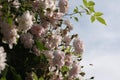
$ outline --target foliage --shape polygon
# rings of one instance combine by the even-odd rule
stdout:
[[[83,68],[80,64],[81,60],[82,60],[82,56],[84,49],[83,43],[79,38],[78,34],[69,34],[73,29],[73,27],[70,21],[64,18],[65,17],[67,16],[74,17],[75,21],[79,21],[78,17],[73,16],[76,14],[80,14],[80,17],[84,11],[86,14],[91,16],[91,22],[93,22],[97,20],[101,23],[106,25],[105,21],[101,16],[104,14],[100,12],[96,12],[94,9],[95,4],[93,1],[83,0],[83,2],[84,6],[81,5],[82,11],[79,10],[79,7],[76,7],[71,14],[68,14],[68,9],[69,7],[68,0],[0,0],[0,52],[0,80],[81,80],[84,78],[85,72],[82,71],[82,67]]]
[[[85,14],[90,15],[91,19],[90,17],[92,23],[96,21],[94,20],[96,20],[105,25],[107,25],[107,24],[103,17],[102,18],[103,13],[101,12],[96,12],[94,6],[95,8],[95,2],[94,2],[90,0],[83,0],[83,5],[80,5],[78,8],[78,6],[72,11],[75,12],[69,15],[80,14],[78,15],[82,16],[82,13],[87,13]],[[73,16],[76,21],[78,21],[78,18]],[[80,12],[79,8],[83,8],[82,9]]]

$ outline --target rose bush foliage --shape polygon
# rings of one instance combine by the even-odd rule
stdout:
[[[79,38],[78,34],[69,34],[73,29],[73,27],[69,20],[69,18],[65,18],[65,16],[69,15],[70,17],[74,17],[75,20],[78,20],[77,17],[72,16],[75,14],[80,14],[83,12],[78,10],[78,6],[73,10],[74,14],[68,14],[69,4],[68,5],[68,0],[0,0],[0,53],[0,80],[83,80],[83,77],[85,73],[83,72],[82,71],[83,66],[80,65],[80,61],[82,60],[82,54],[84,50],[83,42]],[[96,19],[101,22],[105,24],[104,18],[102,22],[98,17],[101,18],[102,13],[99,13],[91,10],[95,9],[94,8],[94,2],[90,1],[83,0],[85,7],[81,6],[85,13],[89,13],[90,16],[91,14],[91,20],[92,22]],[[96,14],[101,14],[99,15]]]

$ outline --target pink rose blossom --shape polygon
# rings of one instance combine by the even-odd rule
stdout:
[[[81,66],[79,64],[75,63],[76,64],[73,64],[72,68],[69,72],[69,76],[70,80],[72,78],[75,78],[78,74],[79,76],[79,74],[81,71]]]
[[[31,29],[31,33],[36,36],[40,36],[45,33],[45,31],[43,27],[41,25],[37,24],[35,26],[34,24],[32,28]]]
[[[42,19],[41,24],[44,28],[45,30],[48,29],[49,25],[50,27],[50,22],[49,22],[46,20]]]
[[[19,23],[18,30],[25,33],[30,29],[31,29],[31,28],[33,24],[33,20],[32,22],[33,18],[33,15],[30,14],[30,11],[25,11],[27,12],[24,12],[22,16],[19,16],[17,20]]]
[[[68,11],[68,0],[60,0],[59,3],[60,12],[65,13]]]
[[[48,41],[47,41],[45,45],[48,49],[52,49],[56,48],[61,44],[62,38],[60,35],[53,34]]]
[[[44,53],[43,53],[47,58],[52,59],[54,58],[53,53],[53,51],[44,51]]]
[[[64,23],[67,27],[68,31],[74,30],[73,29],[73,27],[69,20],[64,20]]]
[[[18,30],[17,30],[15,25],[8,26],[10,25],[5,22],[1,22],[0,26],[1,30],[1,32],[3,35],[3,41],[4,43],[8,43],[10,48],[12,49],[13,48],[13,44],[17,44],[17,38],[19,38],[19,35],[17,33]]]
[[[33,52],[36,56],[40,56],[40,50],[35,46],[34,45],[32,49],[33,51]]]
[[[5,64],[6,60],[6,53],[4,52],[4,48],[2,47],[0,47],[0,74],[1,72],[1,71],[5,69],[6,63]]]
[[[19,8],[20,6],[19,0],[15,0],[13,1],[13,5],[15,8]]]
[[[83,43],[84,42],[80,41],[80,39],[76,38],[75,40],[74,38],[73,44],[74,50],[75,48],[75,53],[79,54],[83,52],[84,48],[83,50]]]
[[[71,40],[72,39],[68,36],[65,36],[63,40],[64,41],[66,46],[68,46],[70,44]]]
[[[56,4],[54,0],[40,0],[40,4],[42,7],[44,11],[44,15],[48,17],[51,17],[52,16],[54,11],[56,8]]]
[[[69,66],[72,65],[73,61],[72,56],[71,54],[66,54],[65,57],[65,65]]]
[[[53,54],[54,56],[53,61],[53,65],[56,65],[60,68],[64,65],[65,53],[60,50],[55,50]]]
[[[55,73],[54,71],[52,77],[50,80],[63,80],[63,78],[62,73],[58,73],[58,69]]]
[[[22,34],[20,38],[21,42],[24,46],[26,48],[32,48],[32,47],[34,43],[33,36],[29,33],[24,33],[26,34]]]
[[[63,13],[59,12],[54,12],[52,16],[50,17],[49,18],[51,25],[55,28],[59,27],[58,26],[57,24],[60,24],[60,21],[58,20],[61,20],[63,15]]]
[[[54,57],[53,52],[55,51],[49,51],[51,50],[48,51],[44,51],[43,54],[45,55],[49,62],[49,66],[50,64],[52,67],[53,63],[53,59]]]
[[[54,12],[53,16],[52,17],[53,20],[58,20],[62,19],[63,13],[58,12]]]
[[[33,0],[33,8],[36,10],[38,10],[40,6],[40,1],[39,0],[35,0],[34,2]]]

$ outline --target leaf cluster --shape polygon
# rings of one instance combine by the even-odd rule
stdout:
[[[96,20],[105,25],[107,25],[107,24],[103,17],[102,18],[103,13],[101,12],[96,12],[94,8],[95,4],[95,2],[86,0],[83,0],[83,2],[84,6],[80,6],[86,11],[87,14],[91,16],[91,22],[94,22]]]

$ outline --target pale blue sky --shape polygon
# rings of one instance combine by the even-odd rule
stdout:
[[[95,80],[120,80],[120,60],[120,26],[119,28],[120,22],[120,8],[119,10],[120,4],[120,0],[96,0],[95,2],[96,4],[95,9],[96,7],[96,11],[100,11],[104,13],[104,16],[103,16],[106,20],[108,25],[107,27],[97,22],[96,22],[92,24],[90,21],[88,16],[84,15],[82,16],[84,17],[80,17],[80,19],[79,23],[73,23],[74,27],[74,33],[78,33],[80,37],[83,41],[85,45],[85,51],[83,57],[83,63],[86,67],[85,68],[86,74],[87,72],[87,77],[91,76],[95,76]],[[70,10],[71,10],[77,5],[81,4],[81,1],[79,0],[70,0]],[[88,66],[89,63],[91,63],[95,66],[92,67]]]

